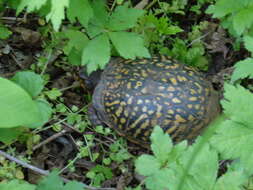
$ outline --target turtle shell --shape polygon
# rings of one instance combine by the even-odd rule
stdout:
[[[109,63],[102,74],[101,79],[93,92],[92,106],[95,111],[97,117],[101,122],[114,129],[122,135],[126,136],[129,140],[144,145],[149,143],[149,137],[153,130],[154,126],[158,125],[167,133],[171,136],[174,142],[178,142],[182,140],[193,140],[202,130],[206,126],[216,117],[220,110],[218,94],[212,87],[211,83],[199,72],[174,60],[164,57],[154,57],[149,59],[125,60],[121,60],[117,59]]]

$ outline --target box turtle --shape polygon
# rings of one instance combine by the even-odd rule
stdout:
[[[148,59],[126,60],[119,60],[111,61],[106,67],[102,74],[99,82],[94,91],[92,99],[92,103],[89,109],[89,117],[93,125],[104,124],[114,129],[120,134],[125,136],[131,141],[145,146],[149,144],[149,137],[153,130],[154,126],[158,125],[166,132],[170,135],[175,143],[185,139],[191,142],[202,130],[206,126],[217,116],[220,110],[218,94],[213,88],[210,82],[199,72],[174,60],[162,56]]]

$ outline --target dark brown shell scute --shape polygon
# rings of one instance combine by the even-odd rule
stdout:
[[[105,124],[108,125],[135,142],[146,143],[149,141],[149,137],[155,125],[161,126],[163,130],[170,134],[175,142],[185,139],[190,140],[194,139],[201,131],[216,115],[219,111],[218,97],[214,91],[211,85],[204,77],[201,73],[191,68],[172,60],[161,57],[155,57],[151,59],[143,59],[132,61],[128,60],[109,63],[102,75],[100,83],[97,86],[93,95],[93,105],[99,114]]]

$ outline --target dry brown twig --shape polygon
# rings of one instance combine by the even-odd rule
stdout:
[[[45,176],[49,175],[49,171],[38,168],[34,166],[23,161],[16,158],[1,150],[0,151],[0,156],[3,156],[5,158],[9,159],[9,160],[14,162],[24,167],[25,168],[27,168],[41,175],[45,175]],[[93,187],[80,182],[78,182],[82,184],[83,188],[90,190],[117,190],[114,188],[105,188]],[[62,178],[62,179],[65,183],[71,181],[67,179],[65,179],[67,178]]]
[[[68,130],[63,129],[63,130],[57,133],[56,133],[43,141],[35,146],[33,147],[33,151],[37,149],[46,144],[47,144],[57,138],[64,135],[66,133],[70,131]]]

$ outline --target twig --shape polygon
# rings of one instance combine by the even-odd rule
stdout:
[[[43,128],[36,128],[34,131],[34,133],[38,133],[42,131],[44,131],[51,128],[56,125],[58,125],[66,121],[68,118],[67,117],[59,121],[55,122],[55,123]],[[84,108],[88,106],[86,105],[82,107],[79,111],[73,113],[78,114],[83,111]],[[46,123],[50,123],[56,119],[51,119],[51,120]],[[76,132],[78,132],[77,130]]]
[[[16,21],[24,21],[24,18],[10,17],[1,17],[0,19],[3,20]]]
[[[75,88],[80,86],[80,83],[76,81],[73,83],[73,84],[67,87],[66,87],[58,90],[61,92],[63,92],[67,90]]]
[[[62,123],[64,126],[65,127],[69,129],[70,130],[74,131],[79,134],[82,134],[80,131],[71,125],[64,121]]]
[[[54,51],[54,52],[51,50],[50,50],[47,56],[47,60],[40,74],[41,75],[43,75],[46,70],[47,66],[55,61],[59,56],[60,54],[61,56],[62,52],[58,50]]]
[[[40,143],[33,147],[33,151],[50,142],[59,137],[64,135],[65,133],[69,131],[70,130],[67,130],[63,129],[63,130],[57,133],[56,133]]]
[[[21,64],[20,63],[16,58],[16,57],[13,52],[13,49],[11,48],[12,53],[11,51],[10,55],[16,64],[17,65],[21,68],[19,69],[24,69],[24,66]]]
[[[148,0],[143,0],[139,2],[134,8],[139,9],[144,9],[144,7],[148,4]]]
[[[149,9],[159,0],[154,0],[144,8],[147,10]]]
[[[8,154],[3,151],[0,150],[0,155],[24,167],[25,168],[26,168],[30,169],[39,174],[47,176],[48,174],[49,176],[49,171],[45,170],[43,170],[34,166],[24,162]],[[89,190],[117,190],[114,188],[102,188],[89,186],[83,183],[79,182],[80,183],[82,184],[83,188],[85,188]],[[62,178],[62,179],[65,183],[71,181],[67,179],[65,179],[67,178]]]
[[[0,150],[0,155],[20,165],[24,167],[32,170],[36,172],[37,173],[44,175],[49,175],[49,171],[40,169],[27,163],[20,160],[8,154],[3,151]]]
[[[207,33],[195,39],[190,43],[186,46],[189,47],[195,43],[206,37],[206,36],[210,34],[210,32],[207,32]]]

